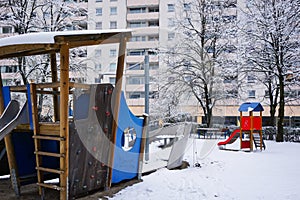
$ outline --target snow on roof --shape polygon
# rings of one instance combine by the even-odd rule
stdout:
[[[81,35],[95,34],[124,33],[128,33],[132,31],[128,29],[111,29],[109,30],[88,30],[72,31],[68,31],[48,32],[41,32],[31,33],[13,36],[0,39],[0,47],[10,46],[11,45],[32,44],[54,44],[55,42],[55,36],[60,36]]]

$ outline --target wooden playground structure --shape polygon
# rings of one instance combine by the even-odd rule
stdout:
[[[137,177],[141,171],[145,141],[144,137],[147,120],[146,116],[142,119],[138,119],[133,116],[128,116],[119,111],[124,103],[123,109],[128,110],[122,99],[122,80],[126,47],[126,43],[131,34],[129,30],[110,30],[106,31],[80,31],[37,33],[21,35],[0,39],[0,59],[50,54],[51,81],[47,83],[31,83],[27,85],[22,85],[6,87],[2,87],[2,79],[0,73],[0,114],[3,114],[2,119],[9,115],[7,108],[14,108],[19,107],[13,105],[10,93],[14,92],[26,94],[27,100],[21,110],[17,109],[16,116],[11,116],[11,123],[1,128],[2,137],[4,137],[11,178],[12,187],[17,195],[21,194],[20,187],[35,181],[39,187],[39,194],[43,196],[44,189],[48,188],[60,191],[60,199],[64,200],[87,194],[90,191],[109,189],[112,183]],[[119,43],[115,88],[110,84],[93,85],[70,82],[70,68],[69,64],[70,54],[70,49],[84,46],[108,44]],[[137,140],[132,151],[136,151],[137,156],[116,156],[129,153],[118,148],[119,138],[123,137],[123,130],[135,127]],[[38,95],[52,95],[53,109],[53,122],[44,122],[39,119],[38,112]],[[114,169],[118,162],[132,163],[135,171],[125,172],[121,169]],[[69,109],[70,105],[70,95],[73,95],[74,116],[70,117]],[[33,149],[28,154],[35,157],[28,161],[20,152],[28,150]],[[60,178],[58,184],[48,184],[45,180],[56,177]],[[122,128],[119,124],[123,121],[130,118]],[[90,139],[84,142],[85,137]],[[56,60],[59,55],[59,62]],[[88,105],[83,109],[83,105]],[[35,172],[35,176],[30,175]],[[80,92],[81,96],[77,97]]]

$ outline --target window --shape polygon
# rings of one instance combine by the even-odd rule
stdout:
[[[159,21],[149,21],[149,25],[147,26],[151,27],[155,26],[159,26]]]
[[[248,93],[248,98],[255,98],[255,95],[256,91],[254,90],[249,90]]]
[[[96,8],[96,16],[102,16],[102,8]]]
[[[174,27],[175,26],[175,22],[173,18],[168,18],[168,27]]]
[[[144,7],[140,7],[142,8],[129,8],[129,13],[132,14],[141,13],[145,13],[146,12],[146,8]]]
[[[252,75],[248,75],[247,78],[247,82],[250,83],[255,83],[256,78]]]
[[[157,63],[149,63],[149,69],[151,70],[155,70],[159,68],[159,64]]]
[[[95,78],[95,83],[101,83],[101,79],[99,78]]]
[[[144,69],[144,65],[140,63],[130,63],[127,68],[127,70],[143,70]]]
[[[127,79],[127,83],[131,85],[137,85],[144,84],[144,77],[142,76],[132,76],[128,78]]]
[[[95,57],[100,57],[101,55],[101,49],[96,49],[95,52]]]
[[[168,40],[170,41],[174,39],[175,37],[175,33],[168,33]]]
[[[2,26],[2,33],[4,34],[8,33],[12,33],[12,27],[8,26],[4,26],[3,28]]]
[[[150,7],[148,10],[149,13],[154,12],[159,12],[159,7]]]
[[[174,12],[175,11],[175,7],[174,4],[169,4],[167,5],[168,7],[168,12]]]
[[[136,22],[130,22],[128,26],[130,27],[128,28],[135,28],[142,27],[146,27],[146,22],[144,21],[140,21]]]
[[[110,57],[116,57],[117,55],[117,50],[115,49],[111,49],[110,51],[110,55],[109,53]]]
[[[101,69],[102,67],[100,63],[96,64],[95,65],[95,70],[97,71],[101,71]]]
[[[117,29],[117,22],[115,21],[111,21],[110,24],[110,29]]]
[[[110,0],[110,2],[117,2],[117,0]]]
[[[130,39],[131,42],[144,41],[146,41],[146,37],[144,36],[132,36]]]
[[[128,56],[143,56],[145,51],[143,50],[129,50],[128,52]]]
[[[110,15],[117,15],[117,7],[111,7],[110,10]]]
[[[144,92],[128,92],[128,97],[131,99],[135,99],[144,98],[145,94]]]
[[[152,36],[148,36],[148,41],[158,41],[159,40],[159,36],[158,35],[154,35]]]
[[[111,63],[109,67],[109,71],[115,71],[116,69],[116,63]]]
[[[96,0],[96,3],[103,2],[103,0]]]
[[[111,84],[115,84],[116,80],[116,78],[114,77],[109,77],[109,83]]]
[[[183,6],[184,7],[184,11],[190,11],[191,9],[191,4],[189,3],[184,3]]]
[[[102,29],[102,22],[96,22],[96,24],[95,29],[100,30]]]

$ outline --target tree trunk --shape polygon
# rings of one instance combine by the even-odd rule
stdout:
[[[280,77],[279,75],[279,97],[280,97],[279,101],[279,105],[278,120],[277,129],[276,142],[283,142],[283,137],[284,131],[283,127],[284,123],[284,108],[285,104],[284,95],[284,78],[282,74]]]

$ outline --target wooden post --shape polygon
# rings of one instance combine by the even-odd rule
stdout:
[[[240,110],[240,149],[242,149],[242,113]]]
[[[14,148],[11,136],[11,134],[8,135],[4,137],[5,146],[7,154],[8,162],[10,171],[11,179],[11,183],[16,195],[19,196],[20,196],[20,184],[18,176],[18,172],[17,167],[15,155]],[[4,110],[5,110],[3,94],[2,87],[3,89],[2,76],[0,71],[0,114],[1,116]]]
[[[261,124],[259,132],[260,138],[260,149],[262,152],[262,145],[263,141],[262,134],[262,111],[260,111],[260,122]]]
[[[69,131],[68,112],[69,90],[69,48],[68,44],[64,44],[61,46],[60,53],[60,137],[65,138],[65,140],[60,142],[60,154],[64,154],[66,156],[64,157],[60,157],[60,170],[64,171],[64,173],[60,174],[60,186],[65,189],[60,191],[60,200],[64,200],[68,199],[68,187],[69,155]]]
[[[30,89],[32,113],[32,117],[34,134],[35,136],[39,134],[39,127],[38,114],[37,103],[36,84],[34,83],[30,83]],[[38,139],[34,139],[35,152],[38,152],[40,149],[40,142]],[[43,181],[43,176],[41,171],[39,170],[37,170],[37,175],[38,183],[42,183]],[[42,159],[37,153],[36,155],[36,167],[40,167],[42,163]],[[39,195],[42,195],[42,188],[43,187],[39,186]]]
[[[120,105],[121,92],[122,88],[122,80],[124,68],[125,56],[127,37],[124,36],[124,34],[121,34],[120,39],[119,48],[118,59],[116,75],[116,79],[114,93],[114,101],[112,102],[113,108],[113,114],[112,135],[112,144],[113,142],[112,148],[109,152],[108,167],[109,167],[108,172],[108,178],[106,186],[107,188],[105,189],[109,189],[111,187],[114,156],[114,151],[118,126],[118,121]]]
[[[253,111],[250,111],[250,151],[253,151]]]
[[[56,83],[58,81],[57,72],[57,65],[56,58],[56,54],[55,52],[50,54],[51,68],[52,79],[52,83]],[[59,120],[59,114],[58,116],[59,111],[58,102],[58,95],[56,94],[54,94],[53,97],[54,114],[54,122]],[[53,91],[58,92],[58,88],[53,88]]]
[[[0,114],[1,116],[5,108],[4,107],[4,103],[3,92],[2,94],[3,90],[2,92],[3,85],[2,80],[2,75],[0,71]]]
[[[148,114],[144,113],[146,114],[143,114],[144,119],[143,123],[142,136],[141,141],[141,145],[139,154],[138,169],[138,179],[140,180],[142,176],[142,170],[144,155],[147,134],[148,124]]]

